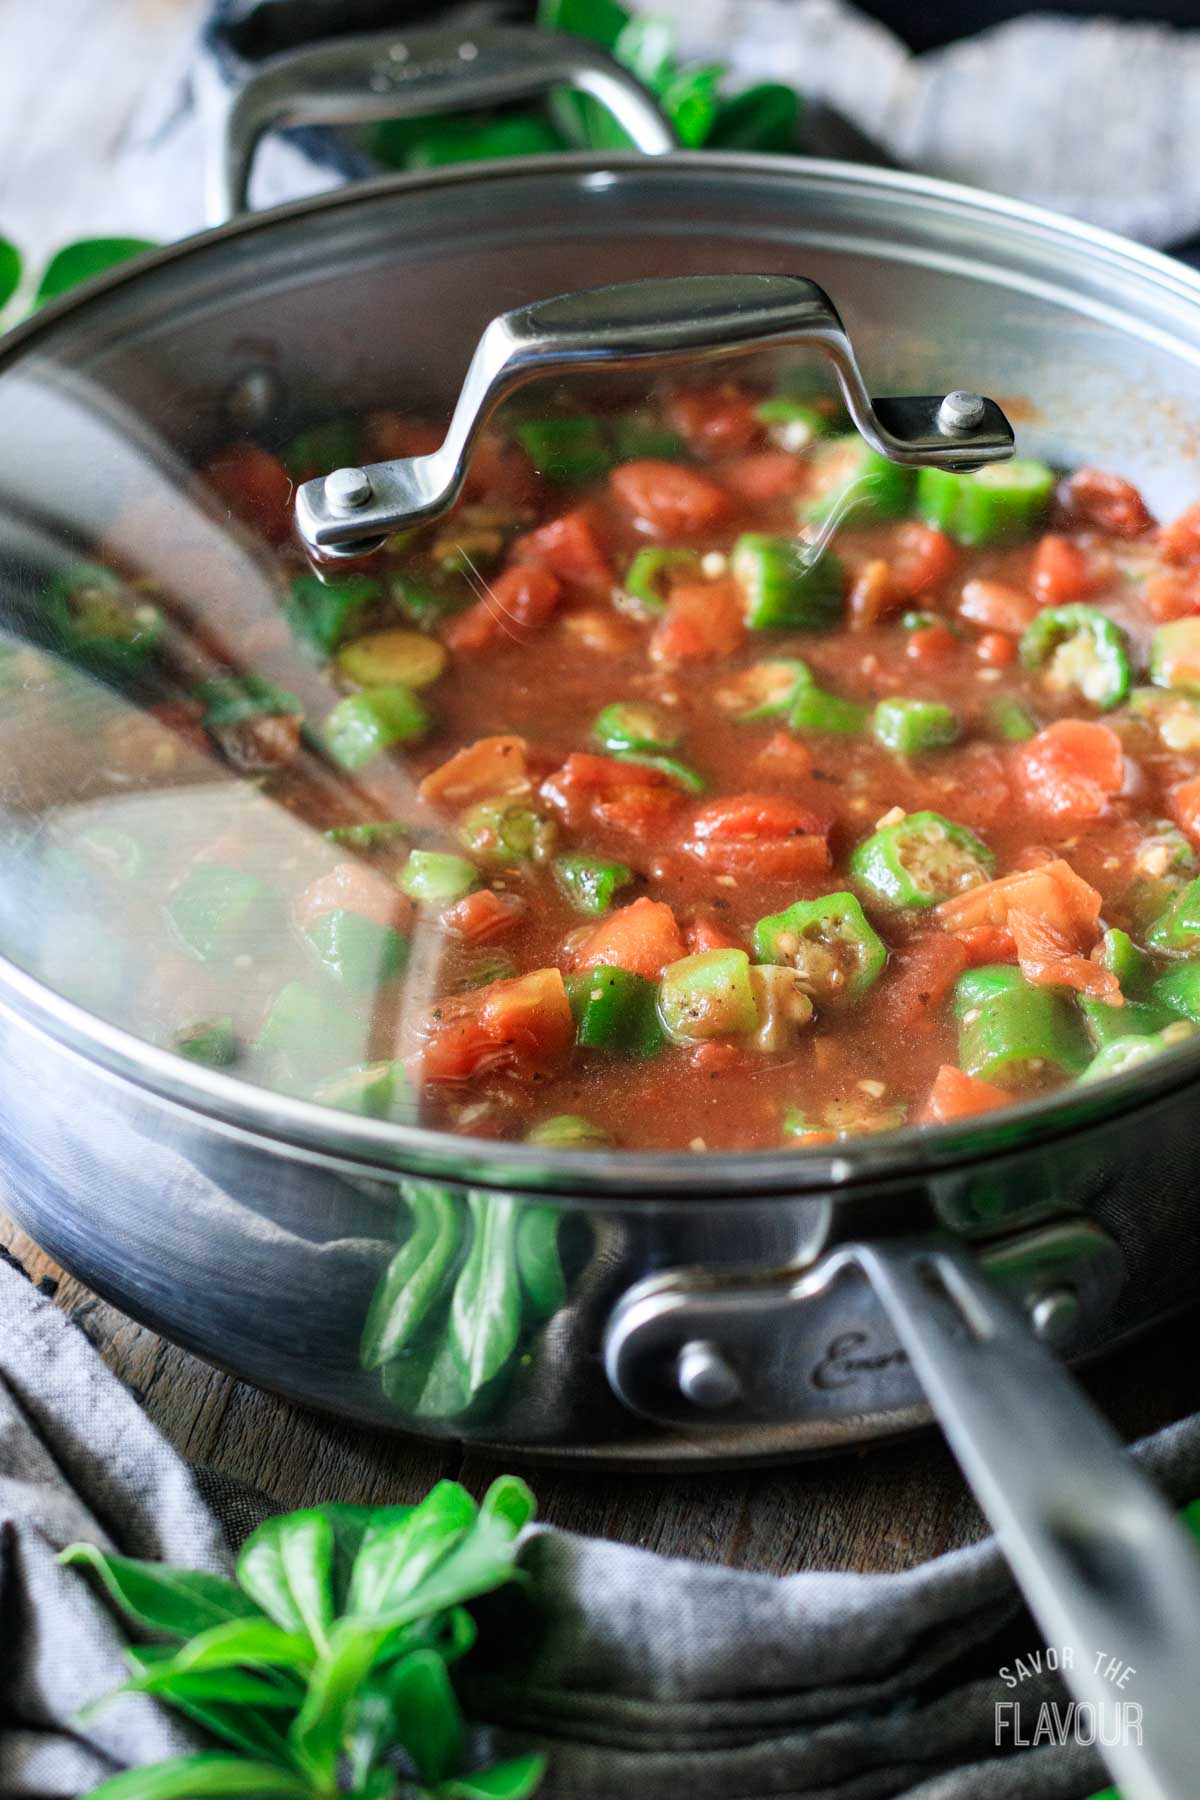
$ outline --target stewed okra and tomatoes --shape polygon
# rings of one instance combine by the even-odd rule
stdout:
[[[339,1107],[471,1133],[569,1147],[752,1149],[826,1144],[862,1133],[953,1120],[1157,1058],[1200,1026],[1200,505],[1159,524],[1127,480],[1088,467],[1066,474],[1024,457],[968,475],[894,467],[872,453],[828,403],[728,383],[667,389],[633,414],[541,402],[489,431],[457,512],[320,581],[300,558],[289,516],[294,482],[333,465],[428,449],[437,431],[390,413],[309,433],[280,458],[243,442],[204,471],[209,501],[271,544],[279,615],[235,667],[156,710],[161,729],[224,760],[303,827],[322,860],[285,856],[264,874],[228,826],[167,860],[154,891],[155,925],[171,975],[142,1014],[183,1054]],[[155,658],[154,609],[117,569],[66,573],[49,597],[80,657]],[[127,732],[106,741],[113,774],[129,783],[171,781]]]

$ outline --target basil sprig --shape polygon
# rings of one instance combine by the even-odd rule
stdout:
[[[545,1759],[530,1753],[468,1774],[461,1771],[467,1732],[448,1669],[475,1641],[468,1603],[514,1578],[517,1537],[534,1512],[534,1498],[521,1480],[506,1476],[493,1483],[480,1505],[456,1482],[440,1482],[418,1506],[320,1506],[269,1519],[248,1538],[239,1555],[235,1580],[111,1555],[86,1542],[67,1547],[59,1561],[90,1568],[128,1619],[175,1642],[127,1652],[131,1674],[118,1693],[147,1693],[179,1710],[225,1747],[125,1771],[97,1788],[91,1800],[199,1800],[205,1796],[276,1796],[291,1800],[524,1800],[540,1783]]]

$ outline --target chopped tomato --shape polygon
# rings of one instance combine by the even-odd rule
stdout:
[[[1143,585],[1142,599],[1147,612],[1156,620],[1166,622],[1200,613],[1200,570],[1191,568],[1173,568],[1162,570],[1149,576]]]
[[[528,903],[522,896],[514,893],[499,893],[490,889],[481,889],[460,899],[442,915],[442,924],[450,933],[470,944],[490,942],[512,930],[528,914]]]
[[[875,558],[864,563],[853,576],[847,600],[847,614],[852,629],[864,629],[872,626],[905,603],[906,593],[895,581],[889,564],[883,558]]]
[[[648,459],[627,462],[614,469],[609,478],[611,489],[639,526],[663,538],[678,538],[705,531],[722,521],[731,510],[729,496],[716,482],[688,468],[664,460]]]
[[[887,994],[889,1020],[898,1030],[926,1032],[932,1027],[949,992],[967,965],[967,954],[956,936],[934,932],[916,938],[895,953],[889,964]]]
[[[518,508],[532,506],[539,497],[540,484],[532,463],[523,450],[498,433],[486,431],[477,441],[472,454],[464,489],[467,501],[484,501],[492,505],[505,504]]]
[[[698,1072],[715,1075],[737,1066],[744,1058],[744,1048],[731,1039],[715,1038],[696,1045],[689,1051],[688,1060],[692,1068]]]
[[[459,1084],[480,1076],[506,1074],[529,1081],[552,1074],[568,1056],[575,1040],[575,1025],[560,970],[546,967],[514,978],[495,981],[471,993],[439,1000],[427,1011],[417,1030],[424,1042],[415,1066],[423,1081],[440,1084]]]
[[[1016,961],[1016,946],[1008,926],[988,924],[978,924],[956,932],[955,936],[965,955],[967,967],[980,967]]]
[[[684,797],[680,788],[661,771],[586,752],[569,755],[564,764],[541,784],[541,795],[563,813],[571,825],[580,825],[589,817],[616,830],[620,830],[646,840],[659,833],[681,805]]]
[[[704,458],[728,456],[748,450],[762,440],[762,427],[756,415],[757,396],[730,382],[712,386],[677,389],[668,400],[668,417],[674,429],[681,435],[692,452]]]
[[[521,643],[551,617],[558,605],[562,590],[560,580],[549,569],[535,563],[515,565],[503,571],[487,587],[484,597],[465,612],[452,619],[444,634],[446,645],[455,651],[470,651],[485,647],[502,634]]]
[[[561,618],[561,630],[573,643],[594,654],[615,657],[631,654],[639,648],[640,634],[631,623],[612,612],[596,607],[587,607],[567,613]]]
[[[976,654],[981,661],[990,666],[997,667],[1010,667],[1015,661],[1018,654],[1018,646],[1015,639],[1001,632],[993,631],[984,634],[976,643]]]
[[[711,950],[745,948],[744,944],[709,914],[699,914],[686,926],[685,935],[689,953],[698,953]]]
[[[1042,537],[1033,556],[1030,579],[1034,593],[1042,605],[1058,605],[1084,598],[1092,588],[1091,568],[1086,554],[1066,536],[1051,532]]]
[[[896,527],[893,547],[889,560],[893,586],[906,599],[914,599],[947,577],[952,571],[958,559],[957,548],[949,536],[936,528],[910,520]]]
[[[1176,786],[1170,791],[1169,800],[1171,815],[1175,821],[1194,843],[1200,844],[1200,776],[1194,776]]]
[[[1004,927],[1011,933],[1022,973],[1031,984],[1068,987],[1116,1006],[1123,1002],[1117,978],[1089,959],[1088,953],[1100,937],[1101,896],[1062,859],[1056,860],[988,882],[939,905],[938,920],[951,933],[980,926]]]
[[[1200,503],[1193,503],[1172,521],[1161,527],[1158,536],[1158,546],[1161,554],[1167,562],[1175,564],[1187,563],[1200,557]]]
[[[211,460],[204,469],[204,478],[233,516],[276,544],[284,542],[292,531],[291,504],[293,482],[279,459],[252,443],[244,442],[229,447]]]
[[[908,635],[905,650],[907,657],[922,669],[932,669],[940,667],[954,654],[958,640],[948,627],[941,625],[923,626]]]
[[[978,1078],[967,1074],[952,1065],[943,1064],[939,1069],[919,1122],[930,1124],[947,1122],[984,1113],[1010,1103],[1012,1096],[1007,1092]]]
[[[628,786],[632,781],[665,788],[676,794],[680,791],[666,775],[656,769],[624,763],[615,758],[588,752],[574,752],[567,757],[565,762],[544,781],[541,788],[542,796],[569,812],[574,801],[580,794],[588,798],[597,793],[605,793]]]
[[[679,790],[671,786],[637,782],[614,789],[594,801],[591,814],[599,823],[628,834],[645,843],[656,842],[677,811],[682,797]]]
[[[369,414],[364,423],[363,443],[364,453],[370,460],[393,460],[427,455],[437,450],[442,443],[443,433],[440,427],[390,411],[379,411]]]
[[[386,877],[361,863],[344,861],[313,882],[301,892],[294,902],[293,915],[301,929],[308,929],[320,918],[334,911],[348,911],[381,925],[403,930],[411,923],[414,909],[411,902]]]
[[[814,766],[814,754],[810,746],[783,729],[774,733],[755,759],[755,765],[765,773],[788,779],[803,779],[811,773]]]
[[[1014,768],[1025,804],[1045,821],[1068,826],[1100,817],[1124,784],[1124,761],[1121,741],[1113,730],[1097,722],[1065,718],[1047,727],[1019,748],[1014,757]]]
[[[591,520],[583,510],[576,510],[546,524],[516,540],[512,547],[512,561],[538,563],[565,582],[587,589],[610,588],[613,580],[611,567],[601,547]]]
[[[1038,603],[1032,595],[1010,584],[988,579],[977,578],[967,581],[963,586],[959,609],[961,617],[989,631],[1019,636],[1039,613]]]
[[[765,450],[723,463],[716,472],[724,488],[737,499],[749,505],[768,504],[773,501],[788,498],[798,493],[805,480],[805,471],[795,457],[782,450]]]
[[[497,735],[479,739],[458,752],[424,778],[419,787],[420,798],[428,803],[454,810],[490,797],[527,792],[530,786],[526,741],[518,736]]]
[[[574,969],[588,969],[601,966],[617,966],[655,980],[667,965],[684,957],[686,949],[673,912],[668,904],[643,897],[616,911],[596,925],[576,948],[572,960]]]
[[[1141,536],[1153,526],[1154,521],[1137,489],[1125,479],[1093,468],[1083,468],[1061,485],[1059,492],[1060,503],[1072,519],[1116,537],[1132,539]]]
[[[796,879],[827,870],[830,860],[827,839],[828,826],[806,808],[781,796],[747,794],[711,803],[694,814],[683,849],[714,873],[769,879]]]
[[[686,661],[711,660],[734,654],[744,641],[746,629],[740,591],[731,578],[704,584],[688,584],[675,587],[670,594],[666,613],[655,629],[650,641],[649,654],[654,661],[668,665]]]

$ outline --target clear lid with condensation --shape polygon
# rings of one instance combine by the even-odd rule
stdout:
[[[333,380],[305,392],[250,301],[182,316],[163,303],[148,324],[136,281],[31,341],[0,373],[0,752],[3,774],[0,952],[64,997],[153,1045],[259,1085],[374,1116],[505,1134],[493,1100],[450,1080],[429,1106],[410,1080],[424,1016],[497,980],[559,961],[563,935],[582,921],[549,872],[556,821],[532,800],[545,769],[518,746],[531,719],[568,747],[580,736],[580,671],[589,655],[619,656],[663,571],[631,594],[607,569],[580,573],[567,629],[553,633],[546,654],[514,661],[513,648],[533,644],[538,593],[494,597],[520,537],[584,500],[617,460],[675,456],[680,444],[650,377],[528,388],[481,440],[463,503],[440,524],[394,538],[374,557],[315,571],[294,534],[295,484],[333,467],[419,452],[439,442],[475,330],[465,319],[444,352],[445,372],[366,385],[351,356],[343,396]],[[494,748],[445,789],[439,770],[478,739]],[[455,662],[474,634],[496,637],[497,656]],[[142,282],[151,292],[181,280],[169,267]],[[631,537],[618,560],[623,571],[639,546]]]
[[[673,454],[657,379],[526,390],[485,446],[475,485],[453,518],[321,582],[292,530],[294,483],[343,464],[421,452],[442,435],[479,334],[496,314],[554,292],[640,276],[787,266],[814,275],[848,311],[862,361],[882,392],[938,391],[961,373],[985,392],[1005,393],[1013,355],[1010,321],[981,281],[956,315],[953,361],[928,327],[944,277],[901,256],[867,280],[861,253],[813,248],[827,217],[798,219],[788,183],[688,168],[665,181],[641,170],[544,172],[350,200],[310,215],[283,216],[182,251],[4,342],[0,361],[0,955],[92,1014],[177,1057],[181,1086],[192,1067],[379,1117],[516,1137],[528,1126],[466,1082],[419,1103],[410,1076],[414,1029],[428,1010],[511,973],[564,964],[567,935],[585,922],[546,872],[522,873],[549,843],[526,818],[492,861],[487,817],[465,825],[461,814],[510,788],[503,761],[441,805],[421,795],[425,778],[478,738],[524,737],[539,752],[514,779],[524,800],[542,786],[546,755],[581,749],[603,701],[638,698],[644,653],[619,664],[623,627],[647,635],[627,580],[636,544],[613,539],[613,582],[572,606],[531,656],[502,628],[493,654],[458,653],[451,623],[469,620],[521,536],[583,498],[613,458]],[[1146,429],[1143,392],[1169,388],[1167,363],[1130,385],[1127,336],[1113,333],[1112,372],[1085,407],[1047,406],[1068,436],[1030,435],[1032,450],[1064,465]],[[789,453],[804,449],[804,399],[829,400],[825,365],[796,354],[783,387],[801,407],[773,425]],[[1059,313],[1022,294],[1023,344],[1041,369],[1034,328],[1061,330]],[[462,897],[493,894],[494,931],[478,906],[465,935],[447,915]],[[1176,440],[1159,433],[1173,481],[1195,481]],[[605,633],[622,679],[596,678]],[[701,531],[688,548],[720,554]],[[530,616],[507,620],[519,641]]]

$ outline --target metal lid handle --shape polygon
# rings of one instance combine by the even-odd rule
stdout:
[[[206,209],[210,224],[221,224],[244,209],[251,165],[257,145],[267,131],[278,126],[347,124],[469,110],[537,96],[565,87],[588,94],[608,110],[643,154],[663,154],[677,145],[673,130],[645,89],[606,52],[573,35],[541,33],[520,27],[457,27],[364,34],[336,39],[279,55],[265,62],[239,91],[228,92],[211,79],[204,93],[207,127]]]
[[[806,278],[774,274],[692,275],[635,281],[538,301],[493,320],[478,343],[443,445],[432,454],[335,472],[300,487],[295,508],[300,532],[310,549],[323,556],[358,555],[378,546],[387,533],[441,517],[459,498],[477,433],[504,397],[536,378],[583,369],[714,360],[765,348],[806,342],[829,356],[853,422],[871,447],[893,462],[968,470],[1012,455],[1013,430],[996,402],[967,394],[871,399],[843,323],[825,291]]]

